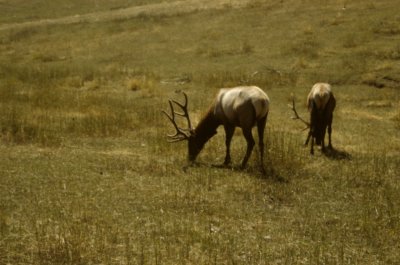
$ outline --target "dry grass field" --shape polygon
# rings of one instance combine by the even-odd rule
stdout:
[[[296,0],[202,1],[183,0],[43,1],[0,0],[0,265],[11,264],[400,264],[400,18],[397,1]],[[271,106],[266,132],[266,175],[259,174],[256,147],[246,170],[237,170],[247,146],[240,130],[236,131],[232,144],[233,169],[213,167],[224,160],[225,149],[223,128],[209,141],[199,156],[197,165],[183,170],[187,162],[187,147],[185,143],[168,143],[165,136],[174,129],[160,111],[168,108],[168,98],[180,99],[179,91],[187,92],[192,120],[196,125],[220,88],[238,85],[258,85],[270,96]],[[337,107],[334,114],[332,139],[335,150],[326,154],[317,149],[313,157],[303,145],[306,135],[300,122],[291,119],[291,94],[295,98],[300,115],[308,118],[305,102],[309,90],[315,82],[330,82],[337,100]]]

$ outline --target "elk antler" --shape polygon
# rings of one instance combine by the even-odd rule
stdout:
[[[162,110],[162,111],[168,118],[172,123],[176,129],[176,133],[172,135],[168,134],[167,135],[171,140],[168,141],[171,142],[175,142],[189,139],[192,129],[191,122],[190,120],[187,105],[188,107],[188,99],[186,93],[182,92],[185,98],[185,102],[182,104],[174,100],[169,99],[169,103],[171,111],[171,115],[169,115],[166,111]],[[181,128],[178,126],[175,120],[175,115],[181,116],[186,118],[187,119],[188,127],[187,129]],[[173,103],[174,103],[180,107],[183,111],[183,113],[181,112],[176,112],[173,107]]]
[[[304,128],[304,130],[311,127],[310,123],[301,118],[298,114],[295,108],[295,100],[293,94],[292,95],[292,104],[291,108],[295,115],[295,116],[291,118],[293,119],[297,119],[301,121],[306,124],[306,125],[308,127]],[[290,108],[290,105],[289,106]]]

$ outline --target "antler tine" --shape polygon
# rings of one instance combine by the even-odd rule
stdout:
[[[182,104],[175,100],[172,100],[172,102],[173,102],[177,105],[182,109],[184,113],[174,112],[174,113],[178,115],[186,118],[188,123],[188,131],[192,130],[191,122],[190,119],[188,111],[188,98],[186,93],[182,91],[182,93],[184,96],[185,100],[184,104]]]
[[[304,130],[310,127],[310,123],[301,118],[298,114],[295,107],[295,101],[293,93],[292,96],[292,104],[291,108],[294,113],[295,116],[291,118],[293,119],[297,119],[301,121],[307,125],[307,126]]]
[[[175,142],[184,140],[189,138],[189,136],[182,131],[185,129],[179,128],[175,120],[175,114],[178,114],[174,111],[173,107],[172,102],[173,101],[169,100],[169,103],[171,111],[171,115],[166,112],[167,111],[162,110],[162,111],[167,117],[171,122],[175,128],[176,129],[176,133],[171,135],[172,134],[167,134],[168,137],[172,139],[167,142]]]

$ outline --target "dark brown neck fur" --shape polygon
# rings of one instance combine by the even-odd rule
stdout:
[[[194,161],[208,140],[217,133],[216,128],[222,123],[214,116],[214,106],[211,106],[207,113],[203,116],[201,120],[198,124],[193,133],[189,139],[188,145],[189,149],[188,157],[190,161]]]
[[[221,121],[220,121],[215,117],[214,112],[214,106],[211,106],[207,113],[204,115],[200,121],[195,129],[195,133],[197,141],[198,142],[200,146],[204,145],[210,138],[216,134],[216,130],[219,125],[221,125]]]

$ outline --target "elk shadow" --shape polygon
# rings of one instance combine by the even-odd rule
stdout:
[[[263,180],[270,180],[282,183],[288,183],[289,181],[278,173],[279,172],[272,167],[268,167],[263,169],[260,169],[260,167],[255,167],[249,166],[243,169],[240,165],[233,165],[215,164],[211,164],[211,167],[220,169],[249,174]]]
[[[236,170],[236,167],[230,165],[218,164],[211,164],[203,162],[193,161],[195,162],[190,162],[183,166],[182,169],[185,173],[191,168],[215,168],[231,170]]]
[[[276,170],[271,164],[265,171],[263,175],[261,175],[261,178],[267,180],[271,180],[277,182],[285,184],[290,182],[289,181],[289,180],[281,175],[278,170]]]
[[[182,169],[186,174],[187,172],[190,168],[198,168],[205,167],[209,166],[205,163],[195,161],[193,162],[189,162],[182,167]]]
[[[189,163],[182,167],[182,169],[186,174],[190,168],[201,168],[208,167],[215,168],[232,172],[245,173],[263,180],[273,181],[281,183],[289,183],[289,180],[279,174],[278,170],[274,169],[273,165],[262,170],[258,167],[249,166],[243,169],[240,165],[226,165],[222,163],[218,164],[212,164],[200,162],[195,161],[197,162]]]
[[[336,160],[351,160],[352,158],[351,154],[350,153],[343,150],[336,149],[332,147],[333,148],[329,148],[324,151],[323,154],[328,158]]]

